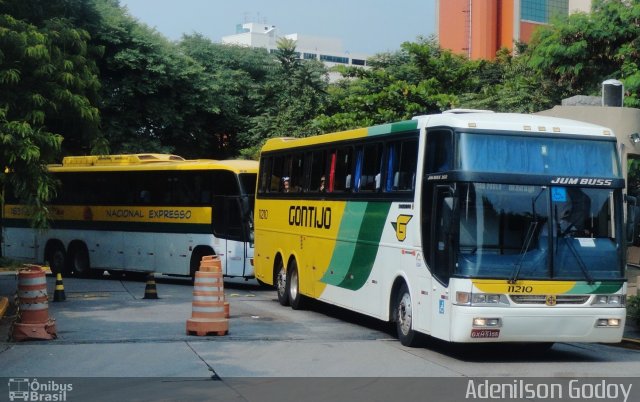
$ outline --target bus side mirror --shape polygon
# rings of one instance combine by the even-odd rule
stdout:
[[[637,205],[638,201],[636,197],[626,195],[627,210],[626,233],[627,241],[627,245],[635,245],[636,241],[636,229],[637,229],[640,217],[640,207]]]

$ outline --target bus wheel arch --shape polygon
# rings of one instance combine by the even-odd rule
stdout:
[[[74,240],[69,245],[67,253],[67,262],[69,270],[74,272],[77,276],[85,277],[90,276],[91,271],[89,254],[88,249],[85,243],[79,240]]]
[[[275,289],[276,289],[279,303],[283,306],[289,306],[289,293],[287,273],[282,256],[279,252],[274,259],[273,282]]]
[[[59,274],[67,273],[67,254],[64,245],[61,241],[56,239],[53,239],[48,241],[45,247],[44,259],[48,264],[53,274]]]
[[[190,270],[189,274],[193,280],[195,278],[195,273],[199,270],[201,261],[204,256],[216,255],[215,251],[209,246],[198,246],[194,248],[191,254],[190,263]]]
[[[306,303],[306,297],[300,293],[300,275],[296,258],[295,257],[291,257],[288,264],[287,275],[287,284],[289,303],[292,308],[296,310],[304,309]]]

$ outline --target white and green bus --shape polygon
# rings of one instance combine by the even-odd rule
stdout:
[[[419,333],[454,342],[530,342],[545,347],[557,342],[620,342],[625,322],[625,246],[623,180],[614,134],[608,128],[564,119],[482,111],[453,110],[442,114],[422,116],[406,121],[300,139],[280,138],[269,140],[262,149],[255,206],[255,278],[276,288],[280,303],[298,309],[310,298],[396,323],[398,336],[403,345],[415,345]]]
[[[65,157],[61,165],[50,165],[48,169],[61,185],[50,207],[50,229],[42,231],[31,229],[29,209],[14,198],[10,188],[6,190],[2,219],[2,256],[28,262],[49,264],[53,272],[70,273],[86,276],[107,270],[111,272],[154,272],[172,275],[195,275],[202,256],[214,254],[220,256],[224,275],[229,278],[253,279],[253,203],[258,163],[254,161],[224,160],[187,160],[175,155],[153,154],[86,156]]]

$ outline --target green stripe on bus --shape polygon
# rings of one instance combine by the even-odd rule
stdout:
[[[366,282],[371,272],[379,248],[379,244],[391,204],[387,202],[350,202],[346,205],[344,215],[338,233],[338,240],[328,268],[321,280],[324,283],[352,290],[360,289]]]
[[[345,208],[344,214],[338,232],[337,239],[333,254],[328,268],[321,280],[324,283],[338,286],[344,279],[347,274],[356,249],[355,246],[359,236],[362,224],[367,208],[367,202],[347,202]]]
[[[408,120],[395,123],[392,123],[374,126],[369,128],[367,133],[369,136],[382,135],[392,133],[407,131],[416,130],[417,128],[417,120]]]
[[[593,284],[583,283],[577,283],[567,294],[611,294],[616,292],[620,290],[623,286],[623,282],[597,282]]]
[[[390,208],[391,204],[387,202],[370,202],[367,206],[364,219],[361,225],[357,243],[355,247],[354,257],[351,262],[348,273],[342,282],[337,286],[352,290],[359,290],[366,282],[370,275],[378,252],[380,241]]]

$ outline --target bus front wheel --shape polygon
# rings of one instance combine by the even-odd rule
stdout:
[[[66,254],[63,246],[57,244],[52,246],[51,250],[48,252],[47,261],[51,270],[53,274],[61,274],[66,273]]]
[[[289,306],[289,291],[287,277],[287,273],[284,267],[282,260],[279,260],[275,270],[275,275],[274,282],[277,292],[278,299],[279,303],[283,306]]]
[[[398,293],[395,311],[395,318],[398,338],[403,346],[413,347],[418,344],[418,335],[412,328],[412,303],[410,294],[407,285],[403,284]]]

